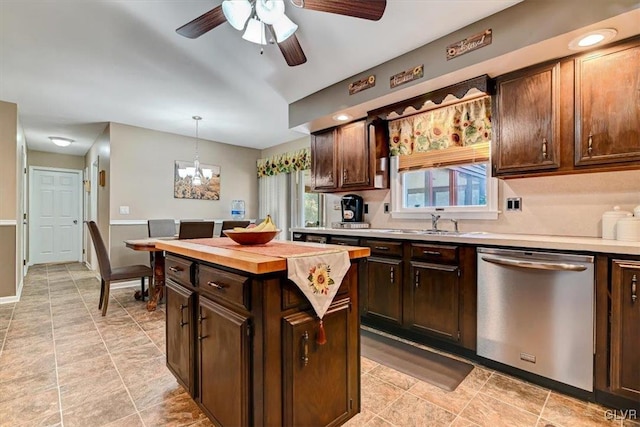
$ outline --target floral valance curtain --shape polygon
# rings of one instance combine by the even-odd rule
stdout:
[[[429,111],[389,122],[390,146],[390,156],[396,156],[445,149],[451,147],[462,147],[490,141],[491,137],[491,104],[490,97],[486,96],[481,98]]]
[[[280,154],[264,159],[258,159],[257,164],[257,172],[258,178],[269,176],[272,176],[283,173],[289,173],[297,171],[310,169],[310,148],[305,148],[297,151]]]

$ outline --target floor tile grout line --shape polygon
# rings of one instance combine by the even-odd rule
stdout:
[[[117,297],[114,297],[114,298],[121,308],[131,317],[134,322],[143,332],[161,353],[166,357],[166,353],[165,350],[161,349],[157,344],[149,335],[145,329],[141,326],[137,320],[129,311],[120,301]],[[156,310],[160,310],[157,307]]]
[[[535,416],[537,415],[525,409],[519,407],[515,405],[500,399],[485,392],[483,392],[480,388],[479,393],[480,393],[487,397],[491,398],[497,401],[524,412]],[[540,413],[541,414],[542,413],[542,409],[541,408]]]
[[[541,419],[542,419],[542,415],[549,399],[551,394],[551,390],[548,390],[548,392],[544,402],[540,411],[540,413],[537,421],[536,424],[537,425],[539,424]]]
[[[126,391],[128,396],[131,401],[136,413],[145,427],[146,425],[143,420],[132,396],[130,391],[125,382],[117,366],[102,334],[98,327],[93,314],[90,309],[85,298],[77,284],[74,278],[72,276],[72,280],[77,290],[80,295],[84,305],[88,312],[91,317],[95,329],[99,335],[110,359]],[[133,414],[128,414],[125,416],[129,416]]]
[[[55,333],[53,321],[53,313],[51,301],[51,290],[49,277],[48,264],[47,267],[47,283],[49,307],[51,325],[52,337],[52,344],[53,348],[55,369],[57,390],[58,394],[58,401],[60,416],[60,423],[61,427],[64,427],[63,406],[62,408],[61,389],[59,379],[58,366],[57,353],[55,341]]]
[[[479,394],[481,389],[486,385],[490,378],[494,375],[495,371],[491,371],[490,375],[487,378],[478,388],[478,389],[469,400],[463,407],[456,415],[456,416],[450,425],[454,423],[455,423],[458,418],[461,418],[461,416],[464,411],[469,405],[478,395]],[[471,420],[468,421],[471,421],[475,423],[475,422]]]
[[[6,328],[4,337],[0,346],[0,355],[2,355],[4,349],[5,341],[6,343],[8,333],[12,323],[15,310],[17,303],[13,303],[13,306],[11,310],[11,314],[9,318],[9,321]]]

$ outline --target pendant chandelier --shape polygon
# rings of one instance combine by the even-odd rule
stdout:
[[[178,169],[179,178],[191,177],[191,184],[195,186],[201,186],[204,180],[210,180],[213,175],[213,170],[209,169],[202,169],[200,165],[199,158],[199,122],[203,118],[199,116],[193,116],[192,118],[195,122],[195,138],[196,136],[194,166]]]
[[[281,43],[295,33],[298,26],[285,15],[285,7],[284,0],[257,0],[253,1],[245,0],[224,0],[222,3],[222,11],[227,21],[236,29],[240,31],[245,29],[242,38],[246,40],[257,44],[266,45],[267,41],[265,35],[265,25],[271,25],[276,38],[277,43]]]

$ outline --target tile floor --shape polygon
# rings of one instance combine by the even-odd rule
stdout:
[[[161,309],[152,313],[147,312],[144,303],[133,300],[133,288],[112,289],[107,317],[102,318],[98,309],[99,283],[93,273],[80,264],[32,266],[27,274],[20,303],[0,305],[0,426],[196,426],[200,427],[212,425],[165,367],[165,348],[164,313]],[[447,392],[364,358],[362,362],[362,412],[346,424],[350,426],[558,426],[611,426],[640,427],[640,423],[605,420],[604,407],[582,402],[477,366],[454,392]]]

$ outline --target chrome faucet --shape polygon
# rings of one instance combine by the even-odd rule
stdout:
[[[454,230],[457,234],[459,232],[458,225],[458,220],[454,219],[450,219],[450,220],[454,225]]]
[[[432,221],[432,225],[431,229],[435,231],[436,230],[438,230],[437,225],[438,227],[438,220],[440,219],[440,215],[438,215],[431,213]]]

